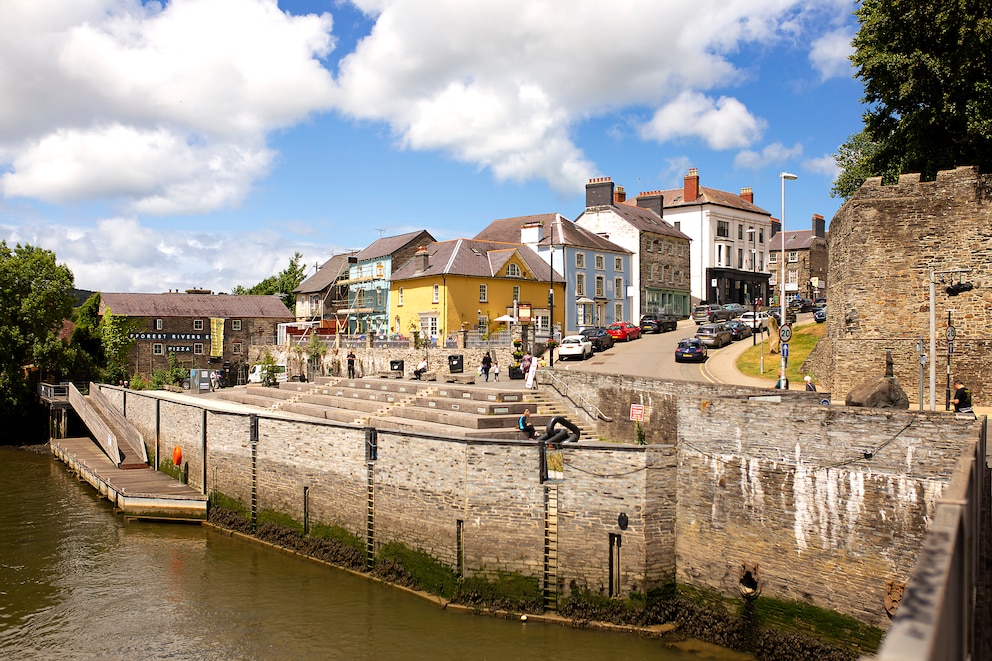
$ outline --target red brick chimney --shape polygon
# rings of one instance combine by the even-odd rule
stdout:
[[[684,185],[683,200],[686,202],[694,202],[699,196],[699,177],[697,168],[690,168],[688,173],[684,179]]]
[[[752,204],[754,203],[753,191],[751,187],[745,187],[741,189],[740,197],[744,200]]]
[[[626,195],[625,190],[623,186],[616,186],[614,192],[614,204],[620,204],[624,203],[626,199]]]

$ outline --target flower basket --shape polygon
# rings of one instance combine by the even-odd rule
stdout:
[[[549,350],[554,348],[558,346],[558,341],[557,341],[553,339],[547,341],[546,345]]]
[[[513,358],[519,363],[522,359],[524,355],[525,355],[523,351],[517,350],[515,350],[512,354]]]

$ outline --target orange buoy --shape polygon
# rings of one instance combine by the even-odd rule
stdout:
[[[182,463],[182,450],[180,446],[176,446],[173,451],[172,457],[175,465],[178,466]]]

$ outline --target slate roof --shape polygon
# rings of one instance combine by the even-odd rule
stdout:
[[[421,244],[431,243],[435,240],[430,234],[424,230],[418,230],[416,231],[389,237],[381,237],[355,255],[357,261],[361,261],[379,258],[390,255],[405,247],[423,235],[425,236],[419,239]]]
[[[210,317],[267,319],[292,321],[294,317],[278,295],[253,295],[241,296],[222,294],[205,294],[167,293],[154,294],[140,293],[101,293],[101,315],[107,306],[115,315],[131,317]]]
[[[774,251],[782,251],[782,237],[785,236],[785,250],[808,250],[813,244],[816,238],[820,238],[827,239],[824,237],[817,237],[812,230],[804,230],[780,232],[770,238],[769,245],[769,250]]]
[[[522,244],[462,238],[429,244],[426,248],[429,256],[428,269],[418,273],[421,257],[415,257],[396,270],[391,278],[393,281],[442,275],[458,275],[471,277],[490,278],[494,277],[512,256],[515,252],[525,266],[526,272],[536,280],[548,281],[551,274],[551,267],[533,251]],[[554,271],[553,281],[563,282],[561,275]]]
[[[553,245],[557,246],[561,245],[627,254],[631,254],[628,250],[599,235],[577,225],[572,221],[558,214],[540,214],[536,215],[507,218],[495,220],[473,238],[480,240],[487,240],[518,244],[521,236],[520,226],[539,222],[545,228],[545,235],[540,242],[541,246]]]
[[[293,293],[316,293],[324,291],[337,280],[343,277],[347,277],[349,273],[349,265],[348,258],[356,255],[357,251],[352,251],[333,256],[322,265],[314,275],[306,279],[295,289]]]
[[[623,203],[619,205],[613,204],[613,211],[631,225],[640,231],[645,231],[680,238],[691,242],[691,238],[657,215],[654,211],[640,207],[633,204]],[[666,195],[666,207],[668,199]]]
[[[684,200],[684,188],[671,189],[662,191],[664,198],[664,208],[673,208],[689,206],[699,206],[707,204],[741,210],[771,216],[771,213],[746,200],[738,194],[700,186],[699,195],[695,200]]]

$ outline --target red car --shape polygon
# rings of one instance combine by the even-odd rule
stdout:
[[[607,328],[607,332],[617,341],[627,341],[639,338],[641,333],[640,327],[625,321],[614,323]]]

